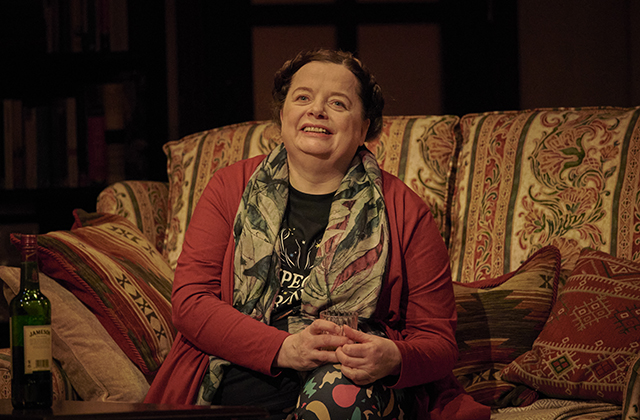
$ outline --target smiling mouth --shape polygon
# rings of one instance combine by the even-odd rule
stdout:
[[[320,127],[316,127],[308,126],[309,127],[304,127],[303,130],[305,132],[317,133],[326,134],[330,134],[332,133],[325,129]]]

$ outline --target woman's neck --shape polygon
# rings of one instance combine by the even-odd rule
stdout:
[[[346,171],[335,167],[324,165],[320,162],[307,162],[303,165],[292,163],[289,159],[289,182],[298,191],[309,194],[328,194],[337,191]]]

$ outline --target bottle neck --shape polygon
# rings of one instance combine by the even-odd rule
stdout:
[[[36,235],[23,235],[21,239],[22,248],[21,257],[21,288],[39,290],[38,265],[37,240]]]
[[[21,288],[27,290],[35,290],[39,289],[38,265],[36,261],[23,261],[21,264]]]

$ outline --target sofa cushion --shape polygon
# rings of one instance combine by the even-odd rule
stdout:
[[[559,248],[563,257],[563,269],[569,274],[582,248],[589,247],[631,260],[640,261],[640,116],[640,108],[582,108],[578,109],[543,109],[515,112],[500,112],[465,115],[461,120],[462,141],[457,162],[457,172],[451,212],[452,224],[450,255],[454,280],[468,282],[495,277],[514,270],[529,255],[549,243]]]
[[[91,310],[127,356],[132,360],[145,375],[153,376],[170,350],[176,332],[172,324],[170,298],[173,272],[160,254],[135,226],[121,216],[91,213],[75,210],[76,221],[71,231],[57,231],[37,236],[41,271],[57,281],[76,296]],[[11,241],[19,247],[20,234],[12,234]]]
[[[502,379],[527,385],[550,397],[574,399],[592,399],[621,405],[627,371],[640,350],[640,264],[593,250],[585,249],[581,253],[576,266],[560,292],[547,322],[530,351],[520,356],[501,372]]]
[[[167,166],[169,185],[169,206],[164,255],[173,270],[176,266],[178,257],[181,253],[185,232],[196,204],[213,174],[218,170],[242,159],[268,153],[279,143],[279,130],[272,122],[246,122],[238,124],[217,128],[185,137],[180,140],[167,143],[162,147],[168,159]]]
[[[502,405],[523,405],[537,400],[537,395],[524,388],[518,389],[516,385],[499,379],[496,375],[503,368],[530,349],[547,320],[557,294],[561,257],[558,249],[552,246],[547,246],[538,251],[515,271],[493,280],[470,283],[453,282],[458,318],[456,337],[459,349],[459,359],[454,368],[454,373],[465,389],[477,402],[494,407]],[[505,400],[509,394],[509,402]]]
[[[188,136],[180,140],[164,144],[164,150],[168,158],[169,194],[169,206],[165,253],[171,267],[175,268],[182,246],[185,233],[195,206],[212,175],[219,169],[243,159],[267,153],[280,142],[279,128],[272,122],[258,122],[254,121],[218,128]],[[383,169],[399,177],[429,204],[444,239],[448,239],[449,231],[446,214],[445,203],[448,192],[448,184],[455,141],[455,131],[459,118],[454,116],[405,116],[401,117],[385,117],[381,136],[367,143],[367,147],[372,151]]]
[[[143,374],[129,359],[111,337],[95,316],[70,292],[42,272],[39,276],[41,291],[52,303],[52,328],[53,332],[52,347],[53,358],[59,362],[70,383],[84,401],[113,401],[142,402],[150,386]],[[20,287],[20,269],[15,267],[0,267],[0,278],[5,282],[4,295],[8,302],[16,295]],[[64,399],[71,399],[68,394]]]

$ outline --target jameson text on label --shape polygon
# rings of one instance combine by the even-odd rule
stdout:
[[[28,374],[39,371],[51,371],[51,342],[51,326],[24,326],[24,338],[25,374]]]

